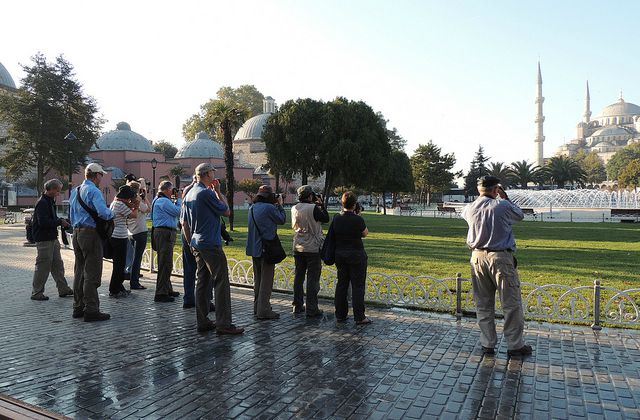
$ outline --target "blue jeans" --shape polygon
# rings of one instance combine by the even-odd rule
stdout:
[[[134,235],[129,238],[129,242],[132,248],[134,249],[132,262],[131,265],[131,270],[130,285],[138,287],[140,284],[139,280],[140,276],[140,270],[143,254],[146,248],[147,242],[148,232],[144,231]]]

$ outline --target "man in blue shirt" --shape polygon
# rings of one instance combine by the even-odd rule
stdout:
[[[520,283],[514,255],[516,244],[512,229],[512,223],[521,221],[524,217],[522,210],[510,201],[498,178],[491,176],[483,176],[478,181],[478,189],[480,196],[473,202],[465,206],[461,216],[468,222],[467,244],[472,250],[471,263],[472,283],[477,312],[477,319],[481,334],[480,339],[484,355],[494,355],[497,338],[495,322],[495,292],[499,289],[504,317],[504,335],[507,342],[509,356],[524,356],[532,353],[532,347],[525,344],[523,337],[524,322]]]
[[[204,332],[215,329],[217,334],[242,334],[244,330],[232,324],[230,288],[226,256],[222,248],[221,226],[220,217],[229,215],[230,211],[224,196],[220,191],[220,183],[214,176],[215,168],[209,163],[202,163],[196,167],[195,174],[199,182],[193,186],[186,196],[181,218],[190,229],[184,231],[187,240],[190,244],[197,263],[197,281],[195,298],[198,332]],[[209,305],[208,291],[212,281],[215,290],[216,322],[208,320]]]
[[[103,256],[102,241],[96,229],[96,224],[92,216],[83,208],[78,199],[78,193],[84,203],[90,208],[96,211],[100,219],[109,220],[113,218],[113,214],[106,204],[101,192],[98,188],[105,172],[99,164],[91,163],[85,169],[85,180],[78,189],[73,190],[70,199],[70,219],[74,229],[73,238],[73,246],[75,258],[73,291],[74,293],[73,318],[79,318],[83,317],[85,322],[109,320],[110,314],[99,312],[99,299],[97,290],[100,285],[103,265]]]
[[[173,250],[176,242],[177,224],[178,218],[180,211],[182,200],[177,197],[177,192],[170,181],[162,181],[159,186],[159,192],[153,201],[151,207],[151,214],[153,229],[152,241],[154,241],[156,251],[158,255],[158,270],[155,296],[154,301],[159,302],[173,302],[179,293],[173,291],[170,279],[173,268]]]

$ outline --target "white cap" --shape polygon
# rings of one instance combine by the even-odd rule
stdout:
[[[85,174],[92,173],[97,173],[106,174],[107,172],[103,170],[103,169],[99,164],[95,163],[90,163],[85,169]]]

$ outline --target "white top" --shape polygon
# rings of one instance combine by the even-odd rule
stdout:
[[[121,239],[128,239],[127,218],[133,211],[124,203],[116,199],[109,205],[114,215],[114,222],[115,226],[112,234],[112,238]]]
[[[149,206],[143,201],[141,201],[138,209],[137,218],[127,219],[127,226],[129,235],[133,235],[144,232],[148,232],[147,223],[147,215],[149,210]]]

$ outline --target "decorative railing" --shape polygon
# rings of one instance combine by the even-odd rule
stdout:
[[[525,317],[531,320],[552,321],[591,325],[594,330],[599,330],[603,326],[640,327],[640,288],[621,290],[602,286],[600,280],[595,280],[592,286],[571,287],[557,284],[537,285],[525,282],[521,283],[523,306]],[[459,320],[463,315],[476,313],[471,282],[457,273],[456,277],[441,279],[429,276],[391,275],[372,272],[367,275],[366,301],[370,303],[454,313]],[[247,260],[236,260],[228,259],[230,281],[233,285],[250,287],[254,284],[252,262]],[[294,265],[286,262],[276,265],[274,280],[274,290],[289,292],[293,290],[294,272]],[[336,269],[331,266],[323,266],[320,283],[320,296],[333,298],[337,277]],[[142,265],[144,269],[154,271],[157,264],[156,254],[147,249],[143,256]],[[182,254],[174,252],[174,265],[173,274],[179,276],[183,274]],[[499,299],[496,303],[497,312],[501,313]]]

